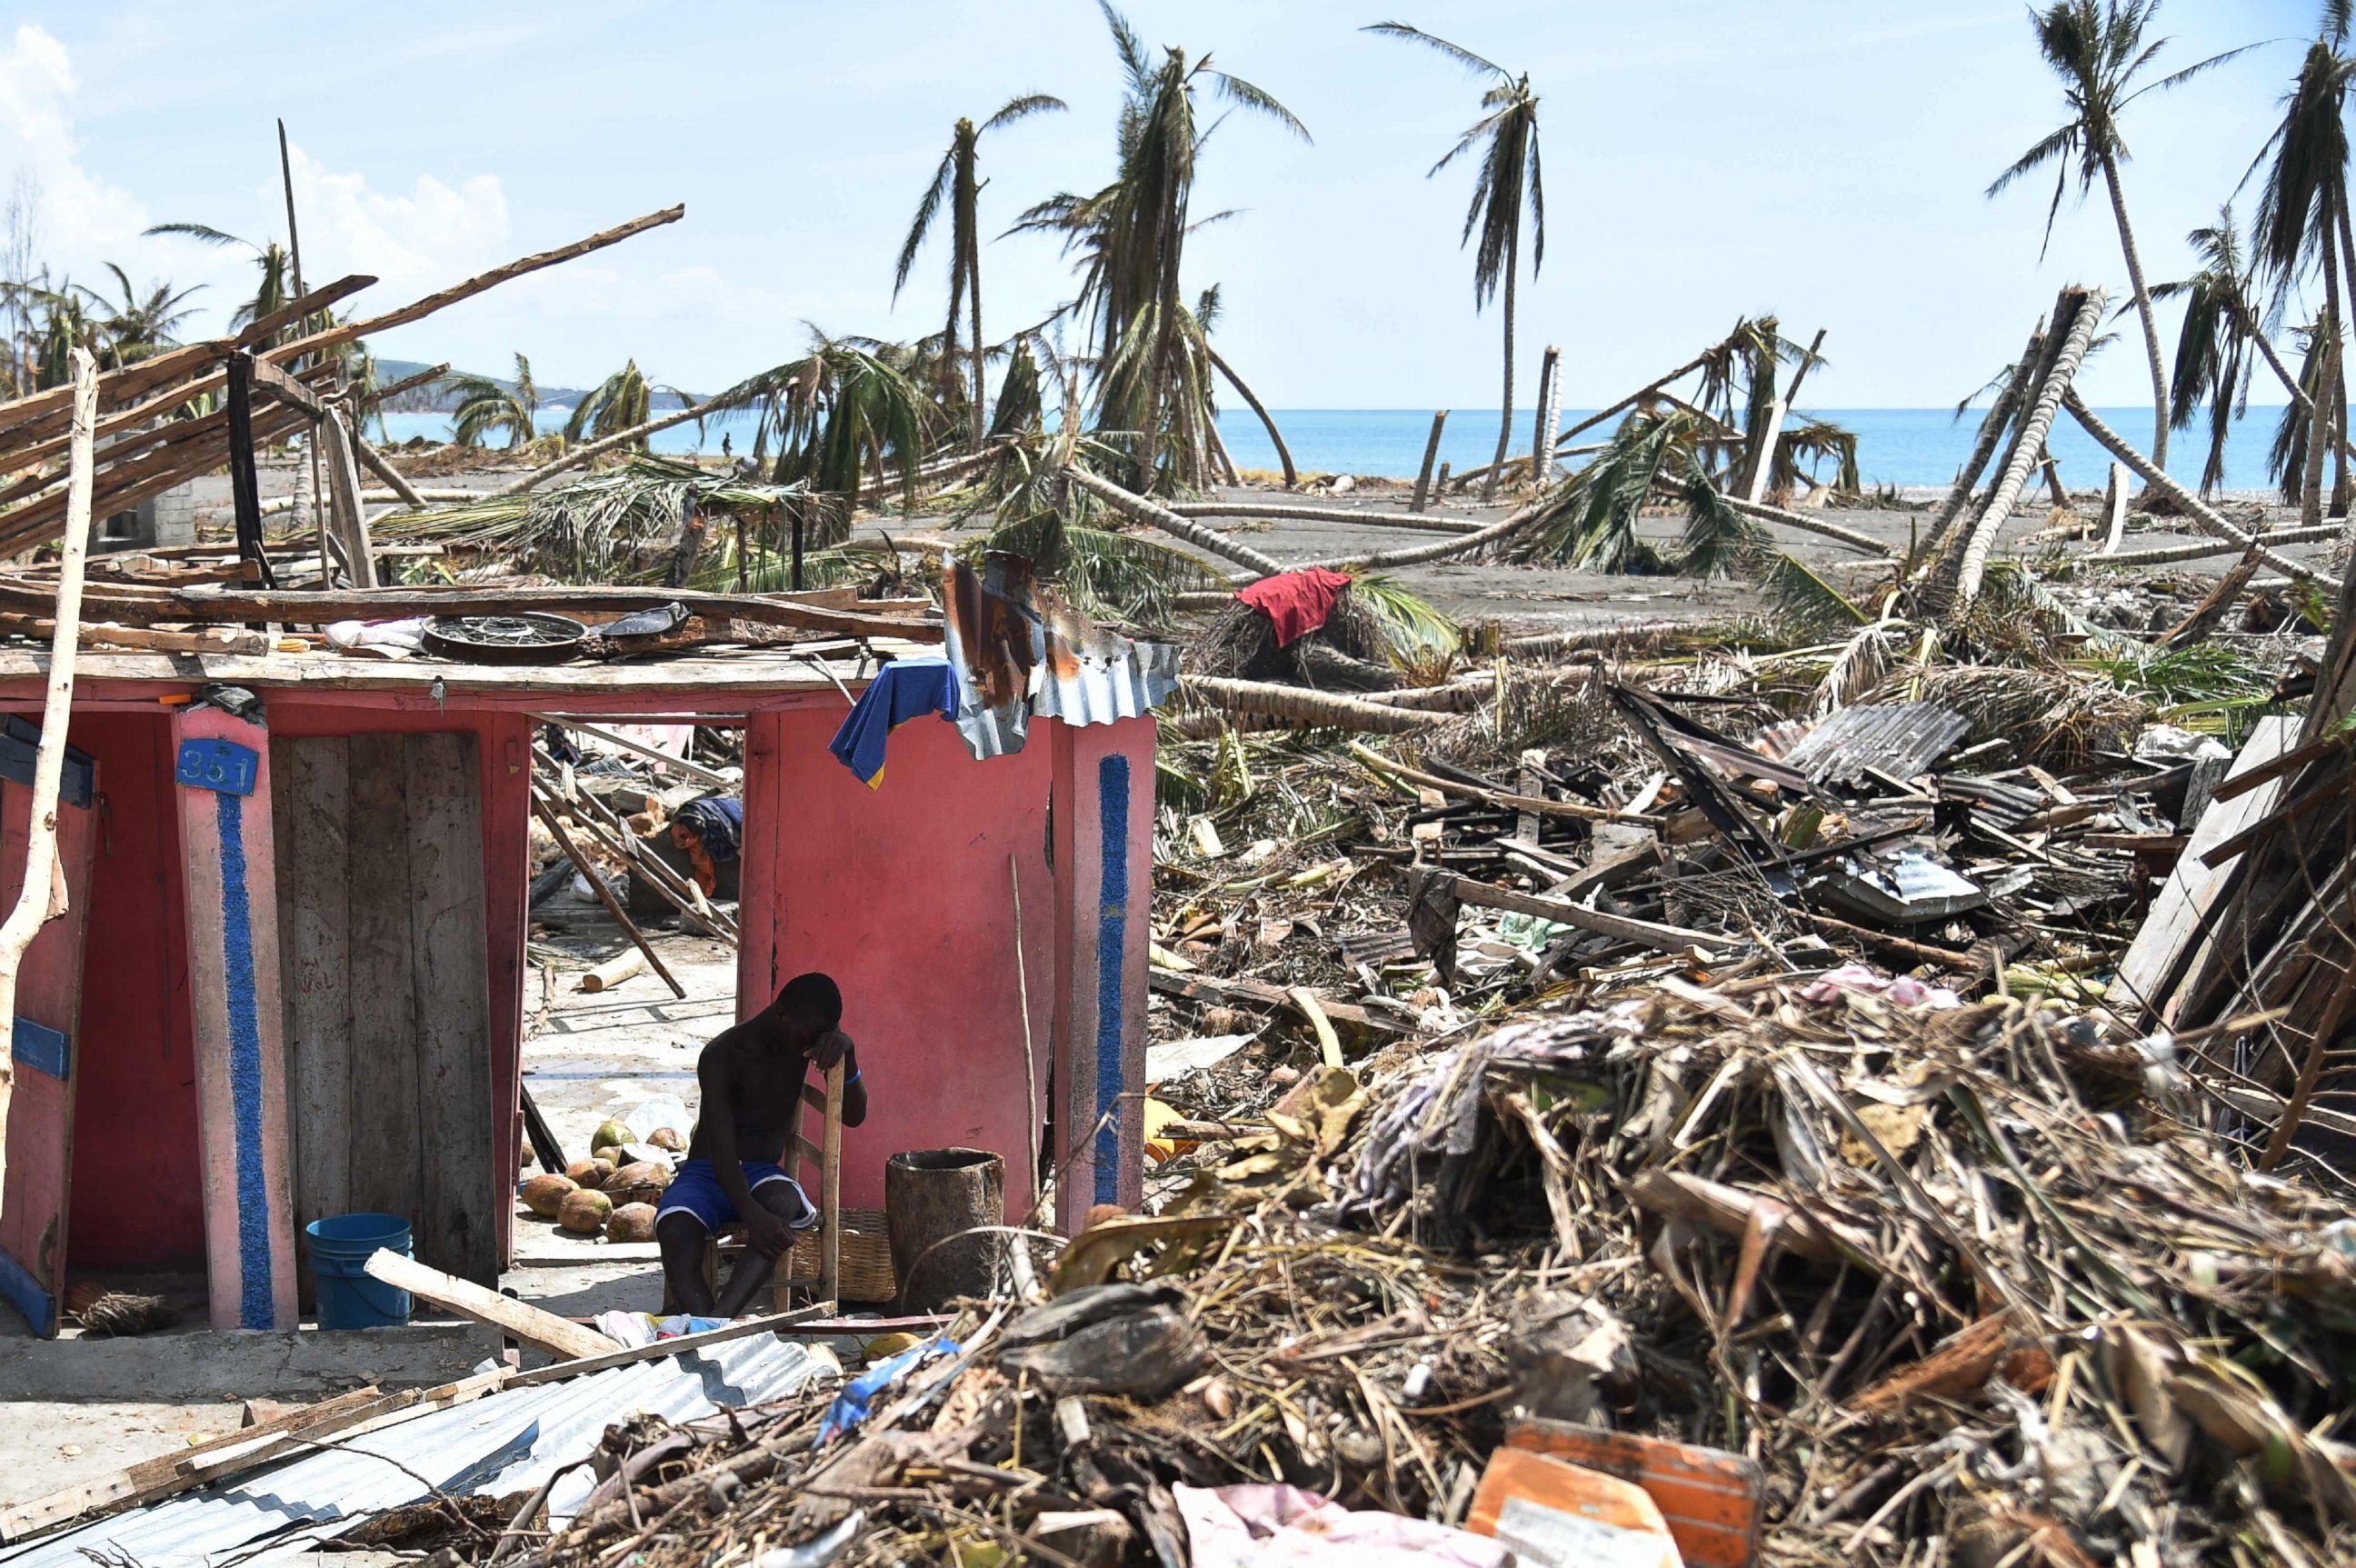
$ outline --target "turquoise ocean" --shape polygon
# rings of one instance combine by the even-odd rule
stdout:
[[[1303,471],[1412,478],[1419,468],[1432,414],[1430,409],[1302,409],[1274,412],[1297,466]],[[1869,486],[1932,487],[1949,484],[1975,442],[1977,410],[1958,422],[1951,409],[1812,409],[1806,415],[1841,425],[1858,435],[1860,476]],[[2225,489],[2255,489],[2265,487],[2265,458],[2281,411],[2254,406],[2234,427],[2227,450]],[[2049,444],[2067,486],[2099,489],[2107,477],[2109,457],[2073,421],[2058,421]],[[1498,419],[1495,411],[1456,410],[1448,421],[1440,456],[1460,470],[1486,462],[1494,450]],[[726,435],[739,456],[750,450],[751,421],[734,416],[698,427],[691,422],[657,434],[653,443],[659,452],[718,454]],[[1225,409],[1220,415],[1221,433],[1239,467],[1276,469],[1279,460],[1263,427],[1248,409]],[[2170,470],[2187,480],[2197,479],[2206,448],[2206,430],[2200,427],[2173,435]],[[448,419],[439,413],[389,415],[391,439],[447,440]],[[2097,412],[2141,450],[2150,442],[2149,409],[2107,408]],[[1533,416],[1518,413],[1513,450],[1526,454],[1533,439]],[[1572,410],[1564,416],[1565,428],[1591,411]],[[562,424],[562,413],[542,416],[550,430]]]

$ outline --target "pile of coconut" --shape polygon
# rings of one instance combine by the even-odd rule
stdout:
[[[689,1141],[675,1126],[654,1128],[642,1142],[628,1122],[616,1119],[605,1122],[593,1136],[591,1157],[572,1163],[563,1175],[540,1174],[520,1183],[520,1199],[533,1214],[575,1234],[593,1237],[602,1232],[612,1242],[653,1241],[657,1204],[672,1179],[675,1162],[685,1155]]]

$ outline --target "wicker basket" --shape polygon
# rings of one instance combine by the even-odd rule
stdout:
[[[841,1300],[867,1303],[891,1302],[897,1297],[897,1283],[893,1266],[885,1213],[880,1210],[844,1208],[840,1212],[841,1226],[838,1294]],[[819,1271],[819,1232],[813,1230],[797,1233],[787,1271],[794,1279],[815,1278]]]

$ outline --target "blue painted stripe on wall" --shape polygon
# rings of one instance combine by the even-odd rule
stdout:
[[[220,792],[216,797],[221,858],[225,988],[230,1037],[230,1066],[236,1163],[241,1326],[249,1329],[275,1327],[266,1184],[263,1173],[261,1051],[247,864],[242,838],[244,798]]]
[[[1118,1203],[1121,1171],[1119,1116],[1114,1113],[1123,1089],[1124,991],[1122,975],[1129,897],[1130,763],[1124,755],[1102,757],[1098,769],[1100,849],[1099,920],[1097,936],[1097,1033],[1095,1046],[1095,1079],[1098,1130],[1094,1157],[1095,1200],[1099,1203]]]
[[[55,1305],[50,1295],[35,1277],[4,1251],[0,1251],[0,1296],[13,1304],[25,1315],[35,1335],[46,1337],[51,1331],[51,1316]]]

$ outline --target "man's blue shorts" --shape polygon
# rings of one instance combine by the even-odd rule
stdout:
[[[674,1212],[692,1215],[715,1237],[742,1218],[721,1186],[711,1160],[699,1158],[686,1161],[679,1167],[658,1208],[657,1223]],[[749,1188],[755,1189],[772,1183],[784,1183],[792,1188],[800,1212],[787,1222],[797,1230],[815,1225],[820,1218],[802,1187],[776,1163],[739,1162]]]

